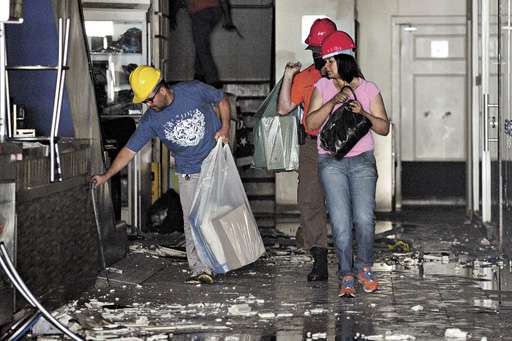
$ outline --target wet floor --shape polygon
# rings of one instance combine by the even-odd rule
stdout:
[[[512,340],[512,275],[509,260],[497,258],[493,241],[488,240],[484,230],[465,220],[463,212],[432,211],[381,217],[377,230],[375,271],[382,288],[370,295],[358,288],[356,298],[338,298],[334,249],[330,254],[329,281],[314,283],[305,281],[312,263],[309,256],[295,247],[293,239],[276,232],[263,232],[267,247],[267,255],[254,264],[240,270],[217,277],[214,285],[196,285],[183,283],[188,274],[186,260],[147,247],[153,242],[136,242],[127,258],[114,265],[109,274],[110,287],[103,275],[98,278],[96,287],[58,310],[62,321],[90,340],[298,340],[302,339],[371,340],[444,340],[446,334],[474,340]],[[392,241],[403,240],[413,246],[411,253],[392,249]]]

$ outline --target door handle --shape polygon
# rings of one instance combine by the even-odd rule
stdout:
[[[490,123],[490,125],[492,128],[496,128],[498,125],[498,123],[495,116],[492,116]]]
[[[498,104],[493,104],[489,103],[489,94],[484,92],[483,97],[483,113],[484,127],[483,131],[484,145],[484,151],[489,150],[489,142],[496,142],[499,140],[496,138],[489,138],[489,127],[495,128],[499,125],[494,115],[491,119],[489,116],[489,108],[498,108]]]
[[[484,97],[482,98],[483,102],[483,118],[484,122],[483,129],[483,151],[485,152],[489,150],[489,142],[488,138],[489,134],[489,103],[489,94],[485,93],[481,95]]]

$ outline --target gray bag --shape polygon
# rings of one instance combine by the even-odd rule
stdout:
[[[266,98],[256,112],[260,119],[254,131],[254,142],[255,150],[253,158],[253,166],[256,168],[263,168],[268,170],[281,171],[288,171],[297,170],[299,166],[299,154],[298,133],[299,119],[301,112],[301,106],[297,107],[294,111],[284,117],[277,112],[277,106],[278,98],[282,82],[282,78]]]

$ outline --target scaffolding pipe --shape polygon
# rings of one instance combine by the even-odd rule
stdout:
[[[5,24],[2,22],[0,22],[0,143],[4,142],[6,135],[6,91],[5,84],[6,86],[5,71],[5,52],[6,48],[5,33]]]
[[[0,265],[3,269],[9,279],[18,290],[24,298],[31,306],[35,308],[36,306],[32,299],[18,283],[10,267],[8,267],[7,263],[8,263],[7,259],[3,259],[8,256],[7,251],[6,251],[4,256],[3,251],[0,255]],[[3,242],[0,242],[1,246],[5,248]]]
[[[110,281],[109,279],[104,250],[104,246],[103,235],[100,222],[99,211],[97,206],[96,191],[96,185],[93,183],[91,183],[91,195],[92,199],[93,209],[97,231],[99,248],[99,252],[102,264],[102,266],[105,271],[108,286],[110,286]]]
[[[28,66],[6,66],[6,70],[9,71],[56,71],[60,68],[58,66],[38,65],[32,65]],[[70,67],[62,66],[61,70],[66,70]]]
[[[60,86],[62,62],[62,36],[63,32],[62,23],[62,18],[58,18],[58,53],[57,76],[56,81],[54,101],[52,115],[52,119],[50,135],[49,139],[50,143],[50,182],[55,182],[55,128],[57,115],[58,97]]]
[[[65,79],[67,66],[67,58],[69,42],[70,20],[69,17],[66,21],[64,40],[63,62],[61,69],[62,69],[61,74],[60,87],[58,95],[58,99],[57,116],[55,129],[54,133],[56,138],[58,135],[60,121],[62,105],[63,95],[63,91],[65,83]]]
[[[64,38],[64,46],[62,60],[61,71],[57,103],[57,113],[56,122],[55,126],[53,139],[56,140],[59,134],[58,133],[60,124],[60,120],[62,109],[63,92],[65,84],[65,81],[67,60],[69,41],[70,19],[67,17],[66,22]],[[62,172],[60,158],[59,147],[57,142],[54,147],[55,147],[55,155],[56,165],[57,169],[58,181],[62,181]]]
[[[11,113],[10,93],[9,88],[9,81],[7,69],[7,57],[6,44],[5,42],[4,48],[0,53],[4,53],[4,64],[5,70],[4,68],[5,90],[6,111],[7,123],[7,137],[12,138],[15,133],[16,133],[13,128],[15,122],[12,122],[11,119],[16,120],[16,116],[12,118]]]
[[[0,265],[5,269],[9,269],[6,272],[9,277],[18,290],[23,294],[28,296],[28,301],[36,307],[43,315],[48,321],[61,331],[72,339],[78,341],[82,341],[83,339],[72,332],[63,325],[48,312],[37,300],[32,294],[23,281],[17,272],[9,258],[7,251],[3,242],[0,242]]]
[[[18,340],[26,334],[37,322],[42,315],[39,311],[35,311],[35,312],[29,315],[24,319],[21,320],[10,328],[7,333],[2,336],[2,340],[6,339],[11,340]]]

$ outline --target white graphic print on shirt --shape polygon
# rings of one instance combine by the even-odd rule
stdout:
[[[197,146],[205,134],[205,116],[200,110],[196,109],[180,115],[176,120],[167,122],[164,126],[165,137],[173,143],[183,146]]]

